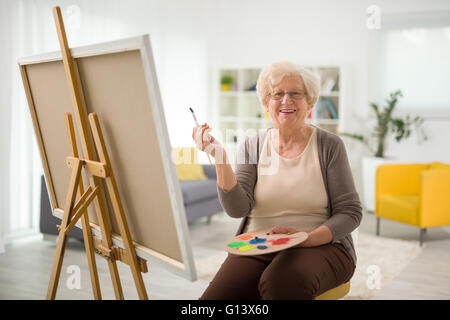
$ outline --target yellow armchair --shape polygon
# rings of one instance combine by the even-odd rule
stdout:
[[[450,165],[438,162],[434,162],[430,164],[390,164],[380,165],[377,170],[376,179],[376,193],[375,214],[377,218],[376,234],[379,235],[380,229],[380,218],[384,218],[416,226],[420,228],[420,242],[421,246],[426,228],[431,227],[450,225]]]

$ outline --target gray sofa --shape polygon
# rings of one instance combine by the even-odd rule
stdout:
[[[216,171],[214,166],[208,165],[202,165],[205,173],[208,179],[204,180],[180,181],[180,186],[182,193],[187,220],[189,224],[203,217],[207,217],[207,222],[209,223],[212,215],[223,210],[218,199],[216,181]],[[42,175],[41,184],[41,196],[40,219],[40,232],[45,234],[57,235],[57,230],[56,226],[62,222],[53,216],[44,177]],[[77,228],[73,228],[69,234],[69,237],[73,237],[78,239],[83,240],[83,236],[81,230]]]
[[[207,165],[202,165],[205,173],[208,179],[204,180],[180,181],[180,186],[181,190],[188,223],[190,223],[202,217],[208,217],[208,223],[212,215],[223,210],[218,198],[217,190],[216,171],[215,166]]]

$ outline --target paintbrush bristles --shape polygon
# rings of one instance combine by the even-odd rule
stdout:
[[[192,108],[189,107],[189,109],[191,112],[195,122],[198,127],[199,125],[199,124],[196,117],[194,112]]]

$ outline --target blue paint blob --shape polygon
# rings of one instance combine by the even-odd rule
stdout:
[[[263,249],[267,249],[268,247],[264,245],[261,245],[257,246],[257,248],[263,250]]]
[[[264,238],[260,238],[256,237],[248,242],[250,243],[248,244],[255,244],[262,243],[266,242],[266,239]]]

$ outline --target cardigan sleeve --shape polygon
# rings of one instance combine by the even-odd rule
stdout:
[[[331,217],[322,224],[330,228],[333,235],[333,242],[338,241],[346,236],[359,226],[362,216],[362,208],[359,196],[356,190],[344,143],[338,136],[330,147],[327,157],[327,164],[326,171],[329,199],[330,197]]]
[[[235,174],[238,183],[230,190],[226,191],[217,186],[219,200],[224,210],[230,217],[237,218],[241,218],[247,216],[253,208],[255,200],[254,199],[254,189],[257,178],[257,166],[256,161],[252,161],[249,155],[249,141],[247,138],[246,141],[240,145],[238,151],[236,159]]]

